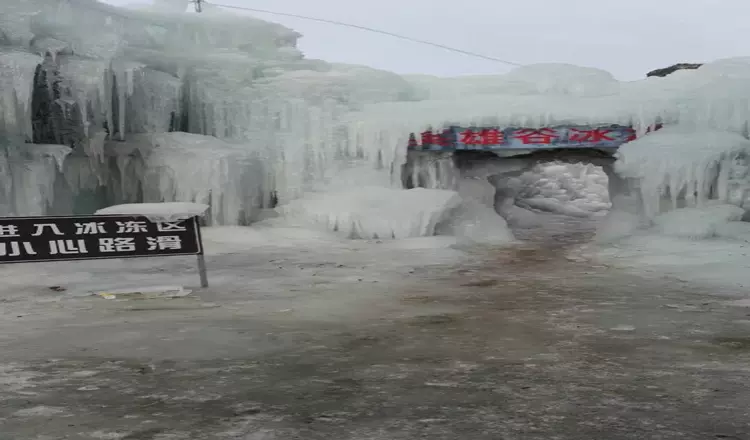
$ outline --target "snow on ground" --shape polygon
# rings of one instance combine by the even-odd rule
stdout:
[[[694,285],[705,285],[707,294],[725,294],[750,297],[750,241],[746,238],[738,242],[736,237],[721,237],[710,240],[692,241],[664,235],[644,233],[630,237],[613,245],[598,248],[593,255],[597,258],[613,267],[628,269],[648,277],[667,277]],[[750,227],[746,232],[750,233]]]

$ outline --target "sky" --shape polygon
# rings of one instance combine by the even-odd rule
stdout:
[[[648,71],[680,62],[705,62],[722,58],[750,55],[750,0],[454,0],[204,0],[209,3],[248,7],[322,18],[375,28],[522,64],[543,63],[566,63],[605,69],[622,81],[643,78]],[[429,74],[441,76],[505,73],[514,67],[503,64],[360,30],[263,13],[247,13],[259,18],[283,24],[303,34],[298,46],[307,56],[333,62],[360,64],[404,74]],[[146,3],[151,0],[104,0],[110,4]]]

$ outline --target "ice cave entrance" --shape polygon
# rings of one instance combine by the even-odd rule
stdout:
[[[619,146],[636,138],[636,132],[632,127],[617,125],[600,126],[558,126],[546,128],[452,127],[437,131],[429,130],[410,136],[409,151],[404,177],[404,187],[409,188],[419,187],[453,189],[476,198],[477,188],[490,185],[494,191],[493,209],[515,229],[526,229],[544,225],[545,213],[581,220],[594,220],[605,215],[612,206],[611,197],[625,189],[623,181],[614,172],[615,154]],[[663,127],[659,125],[652,128],[657,130]]]

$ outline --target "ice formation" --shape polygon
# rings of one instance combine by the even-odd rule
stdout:
[[[180,13],[179,1],[163,2],[148,10],[121,9],[89,0],[15,0],[3,4],[0,31],[0,138],[3,169],[2,210],[10,215],[60,213],[66,210],[89,212],[106,205],[124,202],[193,201],[211,204],[210,222],[218,224],[241,224],[255,220],[259,211],[298,198],[322,179],[329,178],[335,161],[352,157],[392,174],[400,144],[378,134],[373,140],[339,123],[343,115],[371,101],[410,99],[412,86],[398,75],[357,66],[330,65],[321,61],[304,59],[296,47],[297,33],[282,26],[247,17],[238,17],[215,10],[199,15]],[[30,168],[23,161],[38,148],[28,142],[65,145],[70,154],[59,174],[48,169],[47,161]],[[21,193],[37,190],[32,207],[21,204]],[[52,182],[41,185],[21,185],[22,180]]]
[[[663,212],[679,208],[704,206],[710,201],[729,203],[747,209],[750,195],[750,141],[740,134],[724,131],[678,127],[670,127],[625,145],[617,153],[616,171],[622,176],[632,180],[642,213],[647,218],[652,218]]]
[[[601,168],[591,164],[579,163],[567,164],[560,162],[538,164],[519,177],[521,189],[517,196],[517,203],[525,207],[577,217],[588,217],[607,210],[611,207],[606,175]]]
[[[630,82],[617,82],[609,73],[590,68],[553,64],[543,64],[522,67],[506,75],[455,78],[407,77],[416,87],[420,102],[392,102],[369,105],[365,113],[353,116],[366,122],[372,129],[415,131],[429,126],[440,127],[447,124],[462,125],[488,125],[538,127],[560,124],[612,124],[633,125],[640,135],[657,123],[709,128],[746,133],[750,119],[750,58],[735,58],[707,64],[698,70],[677,72],[665,78],[651,78]]]
[[[450,211],[460,205],[460,199],[456,192],[440,190],[419,188],[401,190],[375,186],[370,186],[315,193],[293,201],[282,207],[282,211],[286,216],[339,233],[347,238],[364,239],[397,239],[435,235],[436,227],[443,221],[447,220],[447,216]],[[499,221],[503,220],[495,214]]]
[[[738,206],[718,203],[709,203],[700,208],[693,207],[667,212],[658,216],[654,220],[654,231],[663,235],[689,239],[704,239],[717,237],[726,225],[741,220],[745,211]]]
[[[641,134],[657,122],[733,134],[735,141],[746,135],[750,113],[750,59],[725,60],[663,78],[624,83],[597,69],[551,64],[527,66],[505,75],[445,79],[423,76],[404,77],[360,66],[334,65],[304,58],[296,48],[298,33],[278,25],[209,8],[202,14],[183,13],[186,2],[169,0],[143,10],[117,8],[89,0],[5,0],[0,21],[0,213],[10,215],[88,213],[113,204],[151,202],[192,202],[210,205],[210,224],[242,225],[264,218],[272,208],[293,219],[325,225],[351,237],[399,237],[434,233],[445,228],[475,237],[493,208],[483,196],[467,194],[468,177],[456,172],[449,157],[436,157],[407,164],[406,147],[409,133],[450,123],[514,125],[532,127],[556,123],[632,123]],[[491,225],[497,239],[510,239],[503,218]],[[368,171],[347,174],[348,187],[329,185],[349,169]],[[622,161],[627,165],[639,147],[636,143]],[[402,190],[404,181],[425,190]]]
[[[178,202],[171,202],[169,203],[140,203],[117,205],[101,209],[95,212],[96,215],[130,215],[143,216],[154,222],[174,222],[190,218],[203,216],[205,212],[209,209],[208,205],[194,203]]]

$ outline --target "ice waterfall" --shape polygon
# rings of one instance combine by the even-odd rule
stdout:
[[[406,163],[405,147],[410,133],[447,124],[495,124],[533,127],[561,123],[630,123],[643,132],[655,122],[746,135],[750,118],[750,60],[725,60],[663,78],[624,83],[599,70],[565,65],[529,65],[506,75],[452,79],[405,77],[360,66],[338,65],[304,58],[295,45],[300,35],[280,25],[209,9],[202,14],[176,13],[177,6],[142,10],[117,8],[91,0],[6,0],[0,8],[0,213],[6,215],[89,213],[106,205],[133,202],[193,201],[210,204],[210,221],[215,224],[246,224],[264,217],[270,208],[334,229],[342,228],[361,236],[395,237],[428,234],[446,220],[445,213],[465,212],[466,203],[456,207],[456,197],[467,200],[449,157]],[[421,198],[403,189],[403,184],[425,187]],[[375,211],[395,221],[374,221]]]
[[[3,185],[0,206],[4,213],[16,215],[37,214],[87,213],[109,204],[130,202],[187,201],[207,202],[212,206],[210,220],[217,224],[242,224],[258,218],[265,209],[296,199],[330,176],[336,162],[351,161],[392,175],[398,183],[400,141],[385,133],[360,132],[342,122],[342,116],[372,101],[410,99],[412,85],[396,75],[359,66],[338,66],[304,58],[296,48],[297,33],[281,26],[255,19],[208,11],[200,16],[149,10],[132,10],[113,7],[93,0],[13,0],[3,5],[0,20],[0,170]]]

